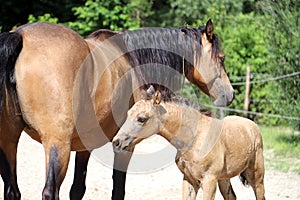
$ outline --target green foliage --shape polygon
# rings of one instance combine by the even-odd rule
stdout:
[[[28,18],[28,23],[39,22],[43,22],[58,23],[58,18],[52,17],[51,14],[47,13],[44,13],[46,14],[36,17],[34,15],[30,14]]]
[[[223,5],[219,6],[215,5],[208,8],[208,15],[203,18],[203,20],[199,20],[193,25],[204,25],[208,16],[213,16],[216,16],[213,22],[215,26],[215,33],[218,34],[222,41],[222,48],[226,56],[225,64],[227,73],[230,77],[232,83],[243,83],[240,85],[234,85],[235,93],[236,95],[234,100],[230,107],[236,109],[242,110],[244,106],[245,90],[245,85],[246,67],[250,65],[252,77],[251,81],[266,79],[265,74],[269,72],[268,67],[269,58],[268,51],[264,38],[264,29],[257,21],[261,20],[261,16],[256,16],[253,12],[245,14],[241,13],[241,12],[232,16]],[[249,107],[249,111],[271,114],[276,114],[276,110],[272,106],[272,101],[277,99],[275,97],[271,97],[270,95],[274,89],[275,85],[271,82],[264,82],[262,83],[251,84],[251,88],[250,97],[251,101]],[[268,118],[255,115],[249,115],[248,117],[258,122],[269,124],[275,124],[279,122],[279,118]],[[201,103],[204,100],[200,99]]]
[[[234,15],[244,11],[249,12],[253,11],[254,7],[254,0],[242,0],[244,1],[236,0],[203,0],[199,1],[189,0],[178,0],[174,1],[170,0],[168,1],[171,7],[170,14],[168,14],[172,16],[172,21],[168,22],[178,27],[182,26],[186,23],[188,24],[192,24],[196,21],[200,19],[204,19],[204,16],[211,16],[208,18],[214,18],[214,22],[218,16],[211,12],[210,8],[218,9],[219,12],[228,13],[226,14]],[[225,16],[227,15],[222,15]]]
[[[60,22],[72,21],[75,20],[73,13],[71,8],[77,6],[84,4],[85,0],[65,0],[55,1],[41,0],[37,1],[19,0],[10,0],[8,1],[1,1],[0,6],[0,15],[1,17],[0,22],[0,26],[2,26],[2,31],[10,31],[13,27],[21,25],[27,23],[29,15],[38,16],[42,16],[46,13],[50,13],[52,17],[59,19]]]
[[[116,0],[112,1],[98,0],[87,0],[84,6],[75,7],[73,10],[78,19],[74,22],[69,22],[68,26],[80,33],[82,35],[86,35],[97,29],[102,28],[107,28],[112,30],[135,29],[140,27],[143,22],[142,19],[152,14],[151,13],[150,9],[152,5],[152,1],[140,0],[125,1]]]
[[[300,69],[300,17],[300,2],[297,0],[287,0],[277,1],[265,0],[259,3],[264,14],[264,19],[263,24],[265,24],[265,39],[271,58],[270,63],[273,67],[269,69],[269,73],[276,77],[276,76],[288,74],[299,71]],[[299,91],[300,85],[300,76],[299,75],[292,77],[278,80],[279,89],[275,91],[280,100],[277,104],[278,110],[282,115],[290,115],[296,117],[300,117],[300,95]],[[300,131],[300,120],[291,120],[289,123]]]

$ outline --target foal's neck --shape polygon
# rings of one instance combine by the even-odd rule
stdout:
[[[163,106],[166,108],[167,112],[164,117],[164,123],[163,127],[159,133],[162,136],[168,140],[179,152],[183,153],[189,149],[193,144],[195,140],[197,133],[205,121],[209,120],[211,118],[202,114],[197,110],[191,107],[178,105],[174,103],[163,103]]]

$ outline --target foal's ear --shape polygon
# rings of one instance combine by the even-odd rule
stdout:
[[[153,104],[153,105],[157,105],[160,104],[161,100],[162,100],[162,96],[161,92],[158,91],[157,90],[153,96],[153,100],[152,98]]]
[[[148,97],[152,97],[155,93],[155,87],[154,89],[153,85],[149,85],[151,86],[147,89],[146,93]]]
[[[155,94],[155,90],[153,86],[151,84],[150,86],[147,90],[145,89],[141,90],[141,99],[146,100],[150,100],[152,99],[154,94]]]
[[[209,19],[206,24],[205,30],[208,41],[209,41],[211,42],[213,38],[214,28],[213,24],[211,20],[212,19]]]

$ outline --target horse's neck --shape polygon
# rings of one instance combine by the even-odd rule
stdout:
[[[93,74],[96,84],[102,79],[110,82],[109,86],[111,87],[110,90],[114,89],[121,79],[127,80],[131,79],[133,72],[132,68],[127,58],[121,48],[112,43],[109,39],[103,41],[90,39],[86,39],[86,40],[91,52],[90,56],[93,68]]]
[[[181,106],[176,104],[170,103],[165,103],[164,105],[166,108],[167,112],[164,117],[164,124],[162,129],[159,134],[166,138],[178,151],[182,153],[191,148],[194,143],[197,132],[202,125],[202,121],[205,121],[207,117],[202,114],[198,111],[190,107],[186,106]]]

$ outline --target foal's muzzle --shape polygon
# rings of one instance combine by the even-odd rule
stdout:
[[[122,151],[128,150],[129,152],[133,147],[133,142],[136,138],[137,137],[127,136],[123,138],[122,137],[114,138],[112,142],[113,147],[114,151],[114,152],[119,153]]]

